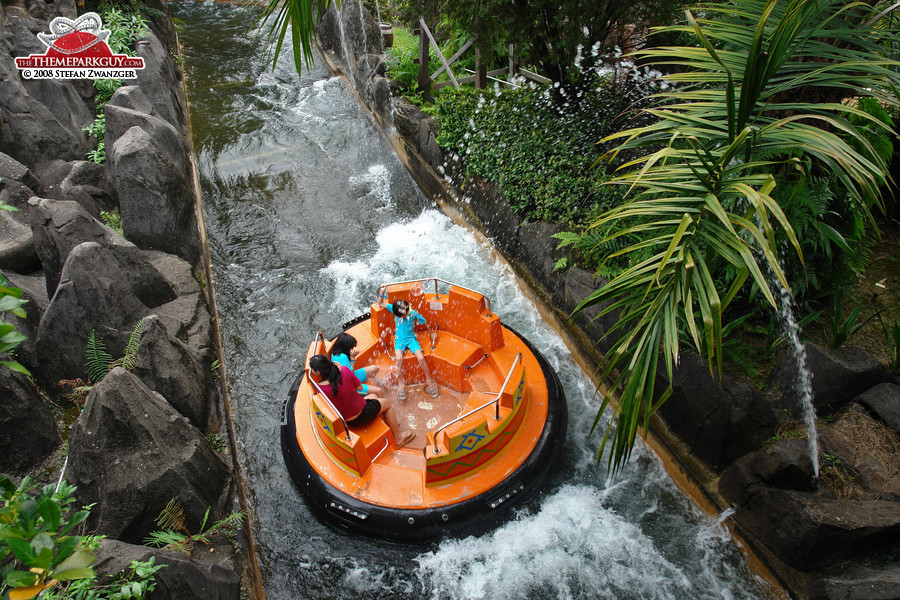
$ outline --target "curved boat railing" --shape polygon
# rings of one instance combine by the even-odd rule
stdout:
[[[495,406],[495,412],[494,419],[500,421],[500,399],[510,380],[515,368],[522,358],[522,353],[519,352],[511,366],[501,387],[494,399],[472,410],[441,426],[433,432],[433,438],[434,442],[433,449],[433,454],[439,454],[440,450],[437,444],[437,438],[439,433],[446,428],[494,404]],[[427,459],[427,444],[423,451]]]
[[[349,442],[352,440],[346,420],[344,418],[318,384],[318,383],[314,381],[307,370],[306,376],[331,409],[338,417],[341,421],[344,427],[346,440]],[[313,343],[316,344],[320,339],[324,343],[325,339],[323,334],[321,331],[317,333]]]
[[[376,291],[376,300],[382,296],[382,290],[390,286],[410,284],[411,283],[417,283],[434,282],[434,295],[438,297],[438,282],[442,283],[474,293],[478,294],[484,298],[486,303],[486,307],[489,312],[492,312],[490,297],[476,290],[473,290],[465,287],[439,278],[434,277],[432,278],[427,278],[385,283],[381,284]]]

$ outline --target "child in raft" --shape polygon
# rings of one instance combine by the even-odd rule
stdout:
[[[363,384],[360,394],[364,396],[370,393],[379,395],[383,393],[383,389],[377,385],[366,383],[378,373],[379,369],[378,365],[370,365],[358,369],[354,369],[355,358],[358,352],[356,349],[357,342],[356,338],[349,334],[342,332],[337,337],[331,348],[331,359],[335,364],[349,368]]]
[[[414,329],[416,323],[427,324],[426,319],[416,311],[410,308],[409,303],[405,300],[401,299],[394,303],[385,304],[386,296],[379,294],[379,305],[384,306],[395,315],[395,325],[394,342],[395,350],[394,363],[399,375],[398,388],[398,399],[405,399],[405,385],[402,367],[403,355],[408,348],[417,359],[425,375],[426,381],[426,391],[432,398],[437,398],[439,394],[438,386],[431,376],[424,354],[415,336]]]
[[[403,447],[414,438],[415,432],[409,429],[401,431],[394,412],[389,402],[371,394],[363,398],[358,392],[363,385],[348,367],[335,365],[326,355],[319,354],[312,357],[309,362],[310,376],[327,396],[344,419],[348,427],[364,426],[372,421],[380,414],[384,414],[385,420],[393,435],[398,447]]]

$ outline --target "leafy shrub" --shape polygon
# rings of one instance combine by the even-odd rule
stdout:
[[[592,168],[602,153],[597,141],[615,130],[620,124],[617,118],[628,104],[642,96],[633,79],[620,85],[615,74],[586,67],[583,77],[569,84],[549,87],[524,86],[510,89],[478,90],[466,88],[443,90],[437,99],[435,112],[440,126],[438,141],[442,148],[460,158],[468,178],[479,177],[497,183],[517,213],[530,220],[543,220],[580,225],[619,202],[620,192],[600,185],[610,177],[604,168]]]

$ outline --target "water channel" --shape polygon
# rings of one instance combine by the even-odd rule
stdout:
[[[288,50],[273,72],[263,44],[249,33],[254,14],[237,4],[178,2],[169,5],[181,23],[187,79],[239,457],[248,489],[266,595],[270,600],[377,598],[757,599],[772,597],[765,583],[750,571],[724,525],[695,508],[666,475],[657,457],[640,444],[626,469],[611,482],[596,461],[597,437],[587,438],[598,400],[590,380],[574,361],[565,344],[522,292],[511,270],[476,236],[455,224],[424,197],[344,84],[318,63],[298,78]],[[281,456],[279,441],[280,409],[285,395],[317,330],[333,336],[344,322],[365,310],[380,282],[433,275],[486,293],[503,319],[532,340],[559,372],[571,407],[564,459],[541,496],[514,520],[485,535],[412,548],[336,534],[315,520],[292,485]]]

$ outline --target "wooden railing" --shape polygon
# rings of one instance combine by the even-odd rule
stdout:
[[[445,58],[432,33],[422,17],[419,17],[419,27],[413,33],[419,36],[418,62],[419,66],[418,81],[419,90],[426,94],[450,85],[458,88],[464,84],[474,84],[476,88],[485,89],[489,80],[503,84],[515,86],[514,80],[518,77],[524,77],[548,85],[552,80],[520,67],[515,60],[514,46],[509,44],[509,67],[487,71],[481,61],[481,53],[479,48],[475,47],[475,70],[465,69],[469,75],[458,77],[452,72],[451,65],[468,51],[474,45],[474,38],[469,39],[450,59]],[[429,74],[430,48],[434,49],[442,65],[435,73]],[[436,82],[437,78],[446,72],[450,81]],[[506,79],[500,79],[503,74]]]

